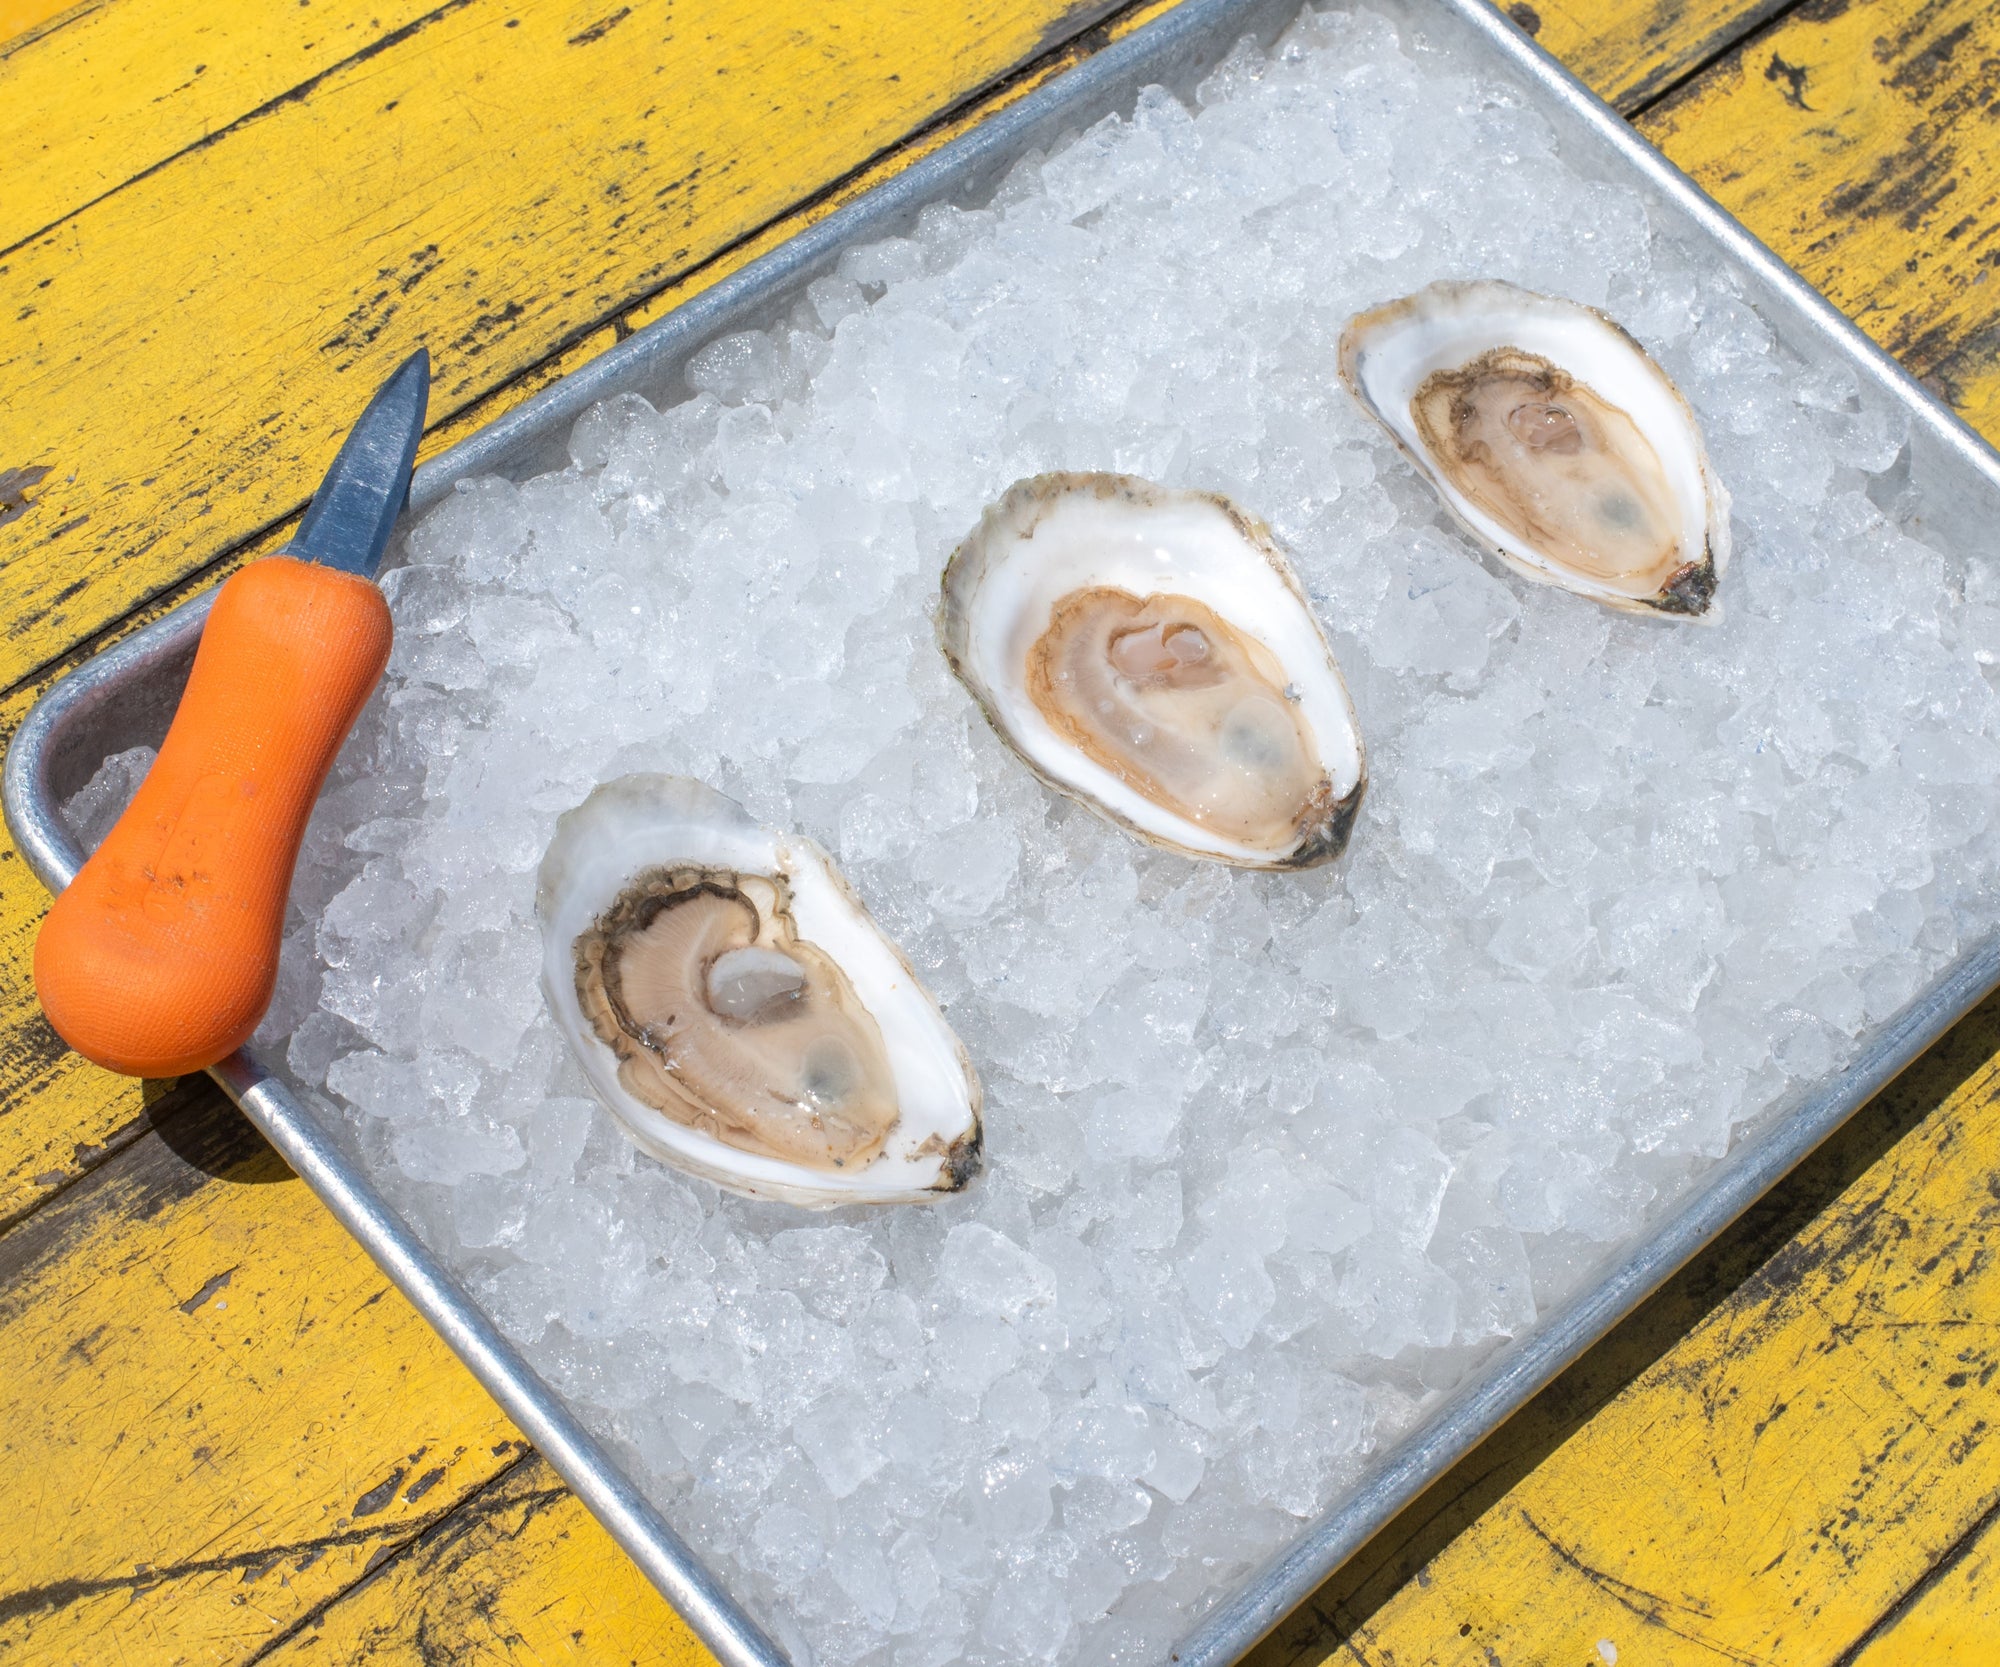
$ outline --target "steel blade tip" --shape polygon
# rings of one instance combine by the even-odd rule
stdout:
[[[408,357],[379,388],[347,436],[314,497],[288,550],[295,556],[371,578],[380,561],[397,518],[406,503],[417,446],[423,431],[429,391],[429,355],[422,347]]]

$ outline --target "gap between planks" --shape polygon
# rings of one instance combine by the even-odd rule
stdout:
[[[1677,94],[1724,59],[1740,54],[1756,43],[1758,38],[1776,27],[1799,8],[1795,0],[1793,4],[1787,5],[1744,33],[1712,51],[1689,70],[1629,106],[1628,113],[1636,115],[1650,110],[1664,100]],[[242,553],[244,545],[238,545],[235,549],[217,557],[202,569],[198,578],[183,581],[171,589],[174,595],[184,594],[199,587]],[[391,1557],[376,1565],[378,1569],[328,1599],[320,1607],[320,1613],[340,1600],[346,1593],[354,1591],[371,1579],[387,1562],[402,1558],[421,1536],[413,1536]],[[1926,1579],[1910,1590],[1892,1613],[1900,1613],[1920,1596],[1920,1589],[1924,1587],[1949,1565],[1947,1559],[1941,1561]],[[572,339],[579,342],[605,327],[601,322],[595,325],[582,327]],[[1891,1617],[1885,1616],[1882,1623],[1856,1644],[1854,1651],[1849,1651],[1849,1658],[1861,1649]],[[484,396],[479,405],[472,409],[485,410],[489,401],[497,400],[503,390],[497,389]],[[483,1486],[478,1493],[468,1496],[467,1504],[498,1484],[497,1478]],[[541,365],[520,372],[515,381],[532,378]],[[724,258],[724,252],[719,252],[709,260],[716,261]],[[424,1530],[426,1535],[436,1532],[434,1525]],[[837,188],[831,186],[824,189],[830,191]]]
[[[569,345],[512,378],[465,409],[431,427],[419,451],[420,460],[435,455],[507,410],[811,223],[1031,90],[1110,39],[1118,38],[1167,8],[1171,0],[1142,0],[1126,6],[1003,81],[975,104],[925,123],[919,137],[871,165],[811,192],[798,208],[702,262],[686,276],[608,321],[573,333]],[[66,653],[56,665],[3,699],[13,710],[0,730],[1,740],[30,705],[30,697],[98,648],[125,635],[248,560],[279,548],[299,519],[295,514],[156,595],[150,602]],[[51,1195],[72,1182],[117,1142],[128,1140],[143,1124],[122,1096],[110,1104],[110,1114],[82,1132],[96,1155],[25,1178],[32,1191],[20,1198],[22,1174],[13,1176],[14,1201],[0,1204],[9,1222],[25,1219],[37,1206],[35,1192]],[[0,1038],[46,1029],[27,986],[25,947],[0,982]],[[59,1052],[55,1069],[22,1081],[15,1093],[43,1092],[58,1081],[87,1095],[91,1084],[113,1094],[112,1079],[61,1054],[53,1035],[41,1034],[40,1043]],[[25,874],[16,874],[7,883],[35,889]],[[86,1080],[70,1084],[64,1070]],[[18,863],[17,853],[0,853]]]

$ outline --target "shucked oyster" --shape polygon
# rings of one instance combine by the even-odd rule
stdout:
[[[596,1092],[640,1146],[667,1162],[744,1195],[817,1206],[914,1200],[963,1189],[980,1166],[980,1089],[962,1046],[908,966],[816,844],[762,827],[733,802],[692,779],[634,774],[603,785],[562,819],[540,869],[537,907],[544,940],[544,987],[551,1009]]]
[[[1625,611],[1697,617],[1707,611],[1728,559],[1728,497],[1710,470],[1701,433],[1684,398],[1658,365],[1623,329],[1597,310],[1495,281],[1443,282],[1353,318],[1342,333],[1339,365],[1346,385],[1428,476],[1450,510],[1480,542],[1526,578],[1567,589]]]
[[[1219,496],[1170,489],[1114,474],[1053,474],[1020,481],[992,506],[944,570],[938,632],[943,652],[998,732],[1043,780],[1155,844],[1255,869],[1299,868],[1327,861],[1343,850],[1364,788],[1364,754],[1353,708],[1323,635],[1287,562],[1264,527]]]

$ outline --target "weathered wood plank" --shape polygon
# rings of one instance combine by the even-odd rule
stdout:
[[[587,1566],[594,1572],[585,1576],[567,1575],[561,1580],[550,1578],[545,1582],[531,1570],[520,1574],[518,1587],[512,1574],[495,1584],[489,1580],[489,1567],[481,1560],[491,1552],[476,1556],[469,1553],[465,1559],[454,1565],[448,1579],[443,1572],[436,1572],[431,1584],[420,1583],[405,1589],[402,1602],[414,1606],[423,1617],[448,1605],[452,1600],[447,1594],[456,1593],[462,1580],[484,1588],[493,1603],[514,1607],[524,1613],[534,1613],[540,1606],[574,1601],[580,1578],[588,1583],[601,1581],[604,1577],[598,1565],[587,1559]],[[430,1634],[422,1634],[422,1625],[428,1625],[427,1618],[416,1630],[383,1635],[378,1652],[380,1659],[423,1659]],[[592,1654],[589,1659],[618,1658],[611,1653],[617,1646],[616,1627],[592,1635],[602,1646],[602,1653]],[[337,1604],[326,1613],[323,1624],[330,1629],[328,1636],[333,1639],[351,1635],[337,1631],[347,1620],[340,1612],[345,1605]],[[642,1609],[635,1608],[632,1613],[633,1631],[625,1636],[634,1640],[644,1640],[653,1624]],[[292,1359],[310,1366],[321,1359],[315,1345],[308,1341]],[[596,349],[595,344],[572,348],[559,363],[576,363]],[[135,1629],[129,1636],[136,1638],[146,1636],[140,1628],[152,1624],[152,1613],[141,1603],[142,1614],[133,1623]],[[254,1497],[256,1482],[244,1472],[236,1473],[236,1483],[248,1497]],[[482,1648],[498,1655],[500,1646],[490,1639],[480,1644],[467,1643],[464,1654],[469,1655]],[[87,1446],[78,1449],[77,1463],[104,1461],[89,1454]],[[948,26],[938,19],[930,19],[922,25],[936,31]],[[302,1200],[305,1213],[300,1219],[301,1223],[310,1217],[313,1208],[309,1200]],[[132,1243],[135,1255],[141,1242],[136,1236],[145,1229],[134,1227]],[[391,1564],[378,1571],[378,1582],[399,1564]],[[613,1556],[606,1542],[602,1542],[598,1556]],[[602,328],[599,342],[609,338],[613,331],[607,326]],[[14,905],[10,901],[0,901],[11,919]],[[342,1659],[338,1652],[322,1654],[321,1659]],[[446,1565],[441,1561],[430,1566],[436,1571],[443,1571]],[[555,1653],[558,1644],[552,1643],[545,1647],[546,1653]],[[620,1561],[616,1566],[627,1576],[631,1573]],[[1543,37],[1545,44],[1555,44],[1546,30]],[[299,1634],[298,1645],[303,1648],[307,1634]],[[575,1514],[576,1508],[571,1501],[565,1508]],[[579,1531],[597,1532],[586,1524]],[[0,1547],[5,1547],[5,1536],[0,1534]],[[653,1616],[663,1615],[664,1611],[655,1609]],[[421,301],[411,303],[412,307],[424,305]],[[269,1189],[291,1193],[293,1189]],[[630,1653],[638,1654],[635,1643]],[[356,1602],[365,1595],[357,1592]],[[544,1518],[556,1508],[551,1506]],[[1606,27],[1599,19],[1598,28]],[[1672,1659],[1661,1655],[1655,1659]],[[648,311],[639,316],[651,316]]]
[[[1728,1299],[1368,1613],[1334,1598],[1307,1605],[1252,1658],[1256,1666],[1467,1667],[1606,1659],[1598,1642],[1645,1664],[1785,1663],[1787,1667],[1832,1667],[1989,1516],[2000,1493],[2000,1444],[1988,1384],[2000,1370],[2000,1188],[2000,1012],[1990,1004],[1953,1039],[1957,1055],[1978,1060],[1966,1081]]]
[[[0,250],[9,250],[193,145],[202,145],[338,64],[378,49],[381,42],[434,8],[437,0],[315,0],[308,6],[186,4],[184,0],[119,0],[119,4],[74,11],[32,45],[0,57],[0,156],[6,156],[7,189],[0,197]],[[10,29],[9,0],[0,0],[0,38],[27,30],[37,10],[55,17],[71,0],[11,0],[21,21]]]
[[[2000,10],[1983,0],[1854,5],[1847,0],[1813,0],[1640,119],[1642,131],[1989,438],[2000,439],[2000,281],[2000,91]]]
[[[227,1103],[215,1093],[142,1139],[0,1242],[0,1464],[9,1504],[0,1538],[0,1656],[11,1661],[241,1660],[493,1479],[527,1450],[510,1424],[409,1306]]]
[[[307,90],[101,198],[0,260],[0,466],[48,468],[27,510],[0,525],[11,617],[0,650],[0,685],[9,684],[168,584],[299,508],[363,392],[422,339],[434,352],[434,414],[454,414],[706,260],[1104,10],[1102,0],[983,1],[954,9],[950,28],[916,27],[904,0],[876,0],[810,13],[780,32],[752,0],[642,1],[604,11],[595,0],[445,0],[376,53],[337,65]]]
[[[515,1467],[263,1657],[274,1667],[312,1667],[332,1663],[387,1667],[388,1663],[571,1662],[637,1667],[707,1667],[713,1659],[537,1454]]]
[[[1496,0],[1501,10],[1614,107],[1628,114],[1797,0],[1620,0],[1609,6],[1574,0]]]
[[[1842,1667],[1942,1667],[1946,1664],[1981,1664],[2000,1661],[2000,1520],[1998,1507],[1875,1631]]]
[[[399,0],[389,7],[366,0],[316,0],[313,5],[280,7],[150,0],[79,6],[72,0],[0,0],[0,49],[32,29],[46,29],[41,49],[0,55],[0,154],[8,157],[8,189],[0,201],[0,249],[8,249],[193,145],[203,143],[340,64],[381,49],[382,42],[435,9],[436,0]],[[1547,0],[1538,8],[1516,0],[1509,14],[1622,109],[1630,109],[1791,0],[1645,0],[1617,30],[1605,30],[1600,11]]]
[[[106,0],[37,0],[0,0],[0,53],[5,53],[31,35],[46,34],[59,25],[96,8]]]
[[[33,937],[46,910],[46,897],[0,829],[0,1226],[34,1207],[144,1127],[144,1103],[166,1091],[166,1084],[141,1085],[99,1070],[63,1048],[42,1019],[29,976]],[[921,137],[823,193],[455,415],[438,422],[425,436],[419,458],[431,457],[650,322],[1032,89],[1105,40],[1128,32],[1170,6],[1173,0],[1159,0],[1124,12],[1113,26],[1087,32],[953,118],[934,124]],[[91,648],[117,640],[193,589],[233,569],[237,562],[279,548],[297,522],[295,513],[195,581],[120,622]],[[67,657],[0,702],[0,746],[9,741],[37,697],[73,662]]]

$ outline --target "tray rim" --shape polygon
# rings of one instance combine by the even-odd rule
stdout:
[[[1260,1639],[1374,1533],[1640,1303],[2000,983],[2000,935],[1971,946],[1831,1080],[1733,1147],[1653,1230],[1523,1336],[1510,1341],[1382,1454],[1373,1474],[1209,1607],[1168,1658],[1176,1663],[1223,1667]],[[851,243],[888,234],[926,203],[972,191],[1045,139],[1073,130],[1184,60],[1213,59],[1247,32],[1273,33],[1312,0],[1185,0],[801,231],[423,465],[413,481],[409,512],[420,515],[466,476],[502,470],[527,447],[561,436],[590,404],[678,368],[697,347],[797,288]],[[341,1148],[311,1109],[246,1049],[210,1070],[215,1079],[415,1306],[726,1667],[786,1667],[789,1661]],[[2000,454],[1558,62],[1483,0],[1385,0],[1415,24],[1431,9],[1466,27],[1522,82],[1591,134],[1796,314],[1798,322],[1905,409],[1953,463],[2000,489]],[[72,879],[84,856],[60,816],[53,772],[64,743],[133,688],[186,666],[214,592],[198,595],[66,674],[35,704],[8,749],[0,790],[7,824],[30,867],[53,893]]]

